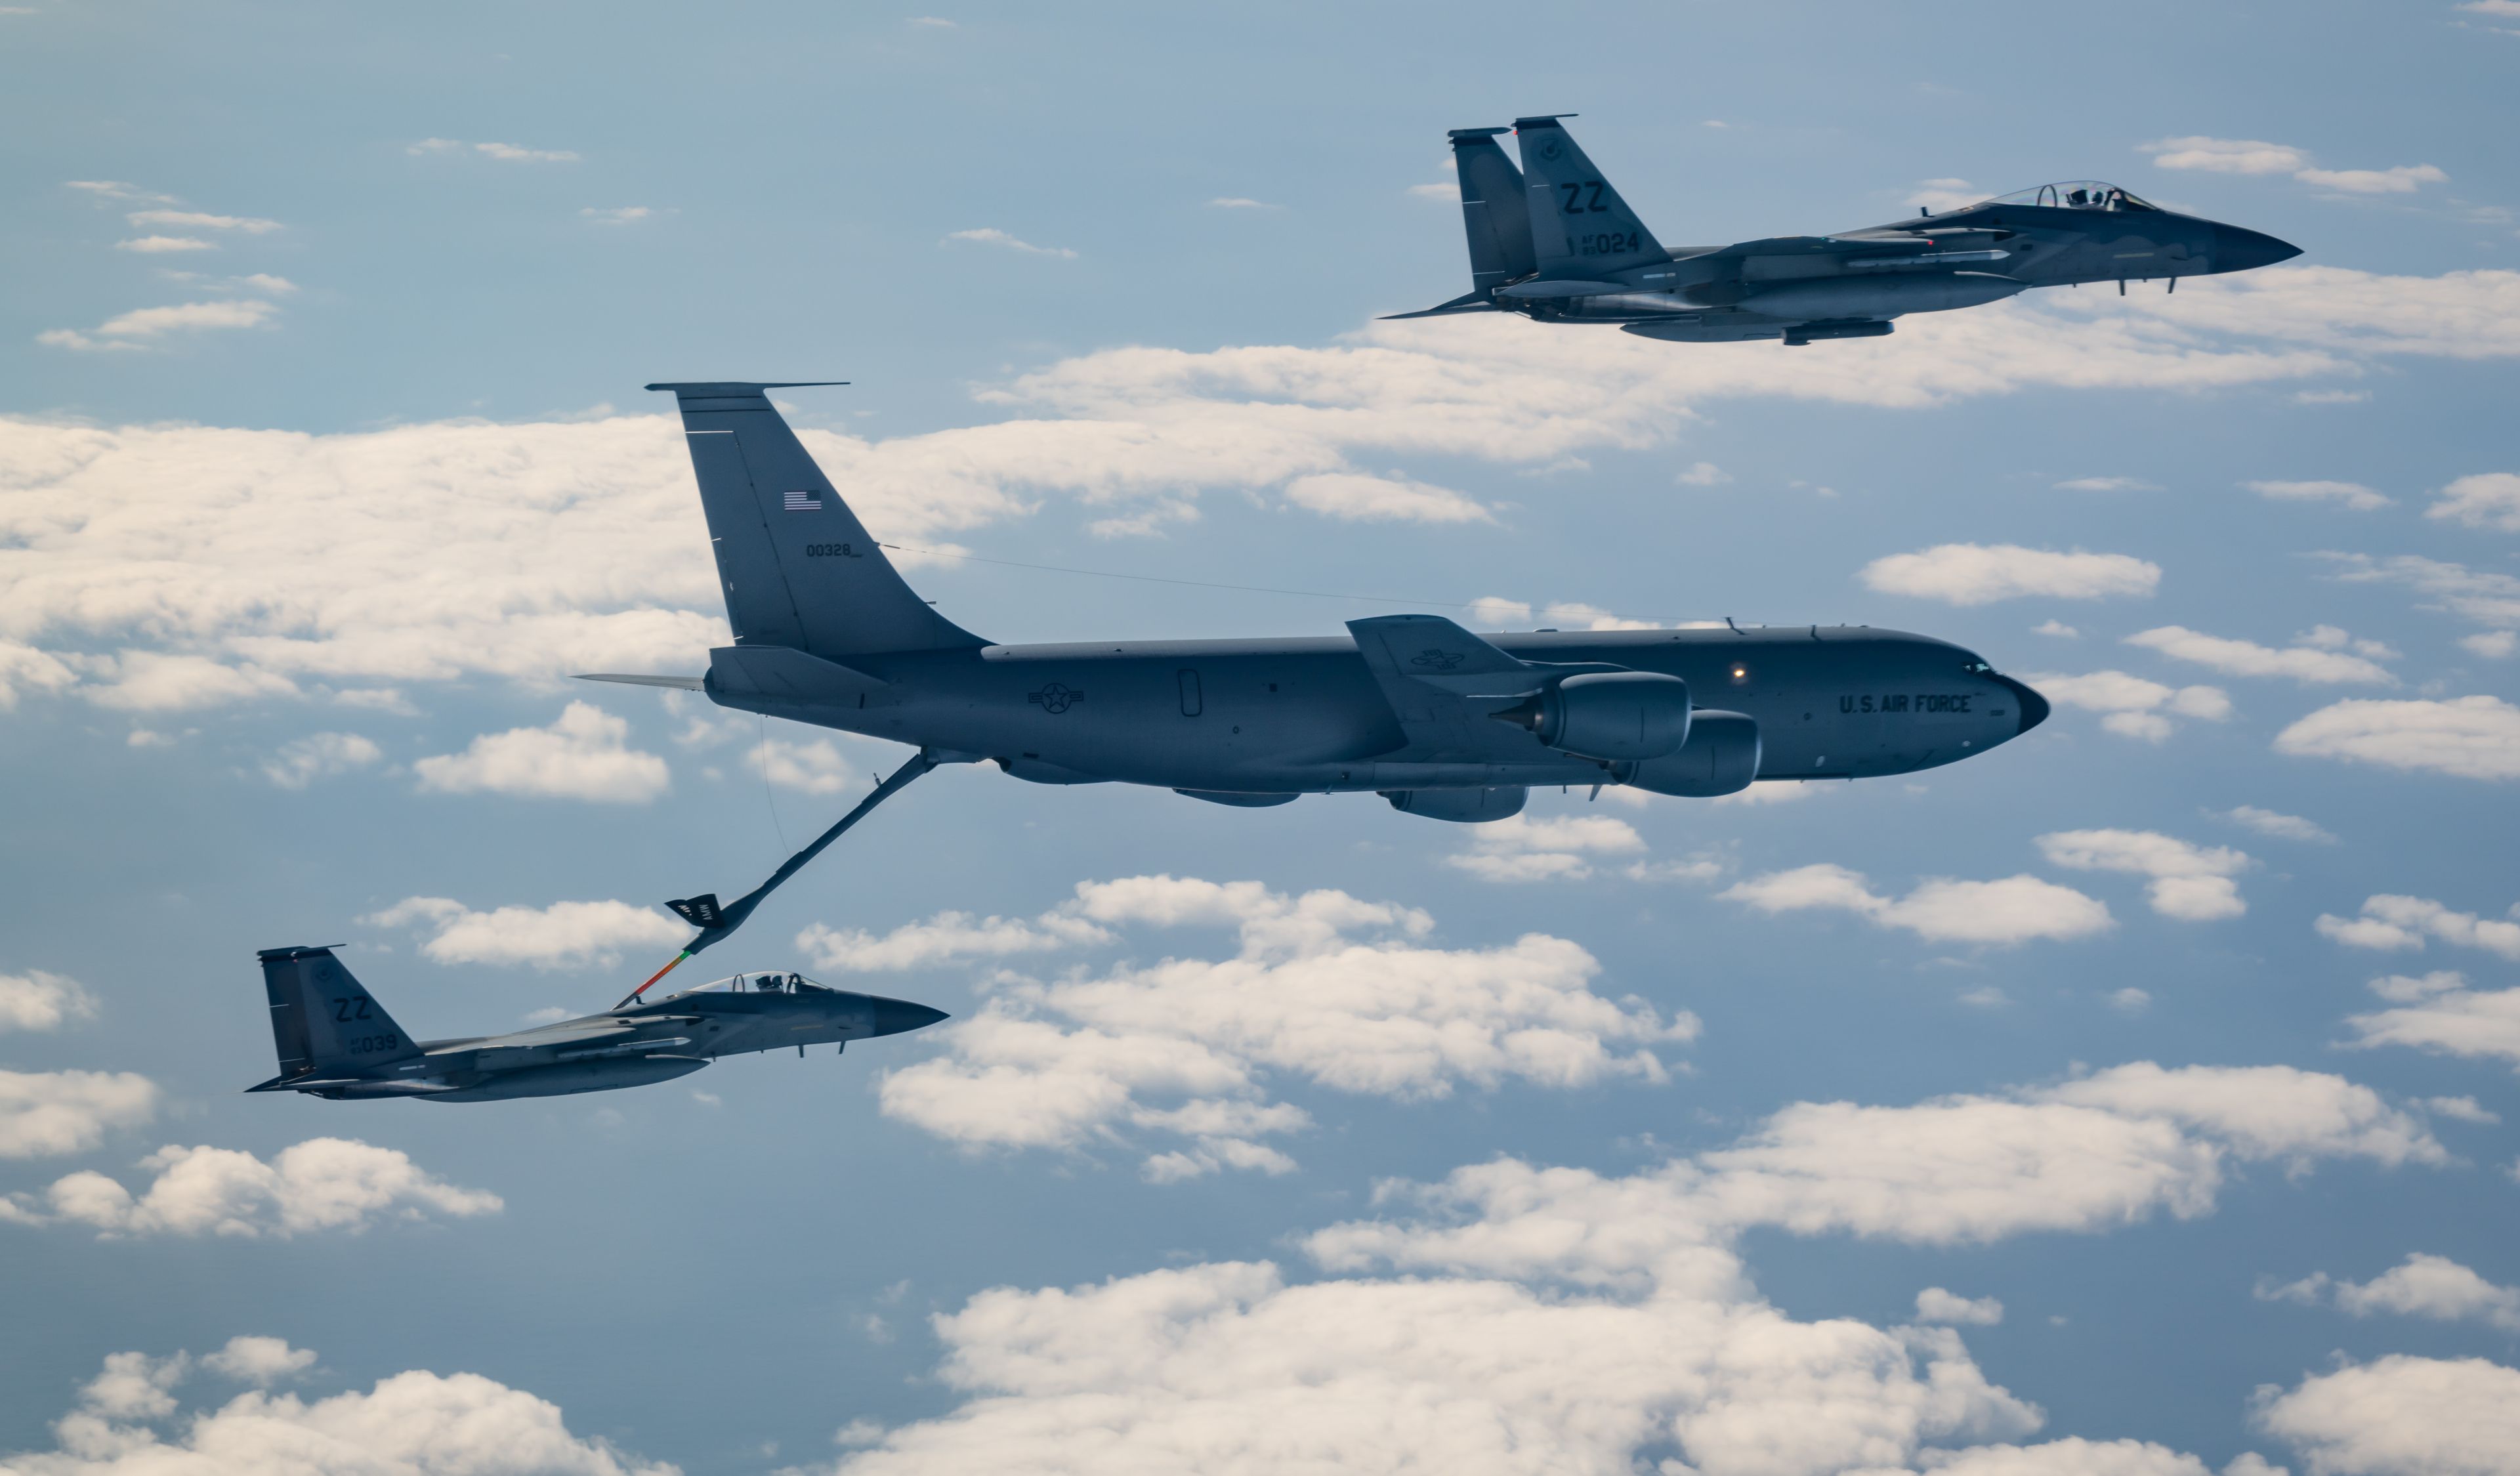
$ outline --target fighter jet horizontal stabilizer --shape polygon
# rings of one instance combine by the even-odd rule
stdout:
[[[1428,309],[1383,316],[1382,321],[1395,321],[1472,312],[1496,311],[1495,305],[1484,291],[1475,291]]]

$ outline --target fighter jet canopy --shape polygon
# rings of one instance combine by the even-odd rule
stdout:
[[[705,993],[767,993],[799,994],[809,992],[831,992],[828,988],[790,970],[733,975],[694,986],[667,998]]]
[[[2160,208],[2117,186],[2094,179],[2053,183],[1998,197],[1981,203],[2119,211],[2156,211]]]

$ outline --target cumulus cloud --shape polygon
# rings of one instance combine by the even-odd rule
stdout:
[[[439,963],[524,963],[544,971],[617,964],[624,948],[662,948],[684,941],[691,928],[659,911],[613,900],[560,902],[541,909],[511,905],[479,913],[447,898],[413,897],[359,919],[365,925],[382,927],[418,926],[431,930],[419,952]]]
[[[26,1073],[0,1069],[0,1158],[25,1158],[70,1154],[96,1148],[110,1131],[142,1125],[154,1118],[160,1095],[153,1082],[138,1074],[80,1071]]]
[[[82,1389],[77,1405],[53,1424],[59,1449],[12,1457],[23,1469],[51,1476],[136,1476],[177,1470],[196,1476],[267,1476],[271,1473],[368,1472],[437,1476],[505,1476],[527,1471],[555,1476],[679,1476],[678,1468],[626,1456],[602,1439],[572,1436],[558,1406],[480,1375],[409,1370],[381,1379],[367,1392],[351,1391],[310,1401],[293,1394],[250,1390],[217,1407],[184,1410],[172,1391],[189,1379],[196,1362],[179,1353],[165,1359],[127,1351],[107,1356],[102,1372]],[[259,1384],[276,1348],[293,1375],[315,1357],[272,1337],[240,1337],[198,1363],[212,1372]]]
[[[317,779],[334,776],[378,762],[383,756],[375,741],[358,735],[335,732],[317,732],[290,741],[260,767],[271,783],[283,788],[303,789]]]
[[[2382,582],[2400,584],[2438,601],[2438,607],[2477,624],[2503,629],[2520,628],[2520,576],[2474,570],[2457,563],[2404,555],[2378,559],[2365,555],[2330,554],[2322,556],[2337,571],[2334,577],[2347,582]]]
[[[2076,870],[2118,872],[2151,877],[2146,893],[2152,909],[2165,916],[2189,920],[2216,920],[2241,916],[2247,910],[2232,877],[2255,863],[2243,853],[2227,847],[2203,847],[2160,832],[2105,828],[2046,833],[2036,841],[2049,864]]]
[[[279,311],[270,301],[259,298],[236,298],[137,309],[112,317],[92,331],[51,330],[39,334],[36,340],[49,345],[87,350],[141,347],[172,334],[261,327]]]
[[[74,979],[41,970],[29,970],[22,974],[0,974],[0,1031],[52,1031],[70,1021],[93,1018],[97,1010],[94,997]]]
[[[415,156],[439,155],[469,155],[509,162],[576,162],[582,156],[572,151],[535,149],[499,142],[479,142],[468,144],[458,140],[431,137],[407,146],[406,153]]]
[[[2478,656],[2488,659],[2504,659],[2520,649],[2520,632],[2504,630],[2474,634],[2460,638],[2457,643],[2461,648]]]
[[[2343,631],[2335,632],[2336,642],[2307,639],[2287,649],[2276,649],[2240,639],[2219,637],[2174,625],[2143,631],[2125,639],[2127,644],[2153,649],[2168,657],[2236,676],[2284,677],[2309,686],[2359,683],[2395,686],[2398,678],[2368,657],[2334,649],[2345,640]]]
[[[1970,1299],[1937,1286],[1919,1290],[1915,1299],[1917,1321],[1958,1324],[1995,1325],[2002,1321],[2003,1314],[2002,1302],[1993,1297]]]
[[[2273,741],[2277,752],[2362,762],[2390,768],[2491,781],[2520,778],[2520,709],[2496,697],[2482,694],[2444,700],[2344,700],[2320,709],[2286,727]]]
[[[2228,811],[2208,813],[2263,834],[2277,838],[2321,844],[2337,844],[2338,837],[2315,822],[2300,817],[2243,804]]]
[[[1693,1039],[1698,1023],[1686,1013],[1667,1023],[1641,1000],[1609,1001],[1589,988],[1599,966],[1580,946],[1536,933],[1491,950],[1446,950],[1425,944],[1433,920],[1423,913],[1326,889],[1292,897],[1253,883],[1147,876],[1082,884],[1053,921],[957,923],[865,945],[927,959],[946,949],[1012,954],[1061,930],[1227,926],[1239,942],[1231,959],[1173,958],[1046,982],[1008,975],[983,1009],[941,1032],[944,1055],[886,1075],[880,1088],[883,1111],[968,1146],[1078,1147],[1130,1141],[1126,1129],[1187,1141],[1145,1160],[1147,1175],[1163,1181],[1233,1167],[1283,1172],[1293,1161],[1259,1140],[1308,1126],[1304,1111],[1268,1096],[1273,1072],[1335,1091],[1410,1099],[1443,1098],[1462,1085],[1491,1088],[1510,1079],[1565,1089],[1622,1076],[1660,1082],[1667,1073],[1651,1047]]]
[[[2357,1035],[2356,1046],[2405,1046],[2436,1054],[2500,1060],[2520,1071],[2520,988],[2494,991],[2469,989],[2463,976],[2455,971],[2439,971],[2418,977],[2395,976],[2373,981],[2373,990],[2396,1007],[2347,1018]]]
[[[2162,490],[2158,484],[2132,476],[2111,475],[2080,477],[2057,482],[2053,485],[2059,490],[2106,492],[2136,490],[2148,491]]]
[[[1293,505],[1346,520],[1432,522],[1493,522],[1493,516],[1483,506],[1450,489],[1397,476],[1377,476],[1355,472],[1328,472],[1297,477],[1287,483],[1284,494]]]
[[[1698,461],[1675,474],[1675,481],[1682,485],[1701,487],[1709,487],[1731,483],[1734,477],[1710,462]]]
[[[2360,916],[2351,919],[2322,914],[2314,925],[2320,934],[2350,946],[2383,950],[2423,950],[2428,936],[2456,946],[2486,949],[2513,962],[2520,962],[2520,920],[2492,919],[2454,910],[2436,900],[2397,894],[2377,894],[2366,898]],[[2510,917],[2520,919],[2520,905],[2515,905]]]
[[[2352,1084],[2305,1072],[2263,1076],[2206,1068],[2103,1072],[2076,1101],[2046,1088],[1888,1108],[1804,1102],[1778,1114],[1734,1146],[1620,1177],[1499,1158],[1426,1185],[1382,1185],[1375,1216],[1322,1228],[1299,1242],[1320,1275],[1299,1280],[1270,1263],[1201,1263],[1067,1288],[993,1288],[932,1321],[946,1354],[937,1372],[963,1401],[941,1415],[877,1432],[839,1469],[860,1476],[1030,1468],[1086,1471],[1200,1467],[1624,1472],[1672,1452],[1671,1468],[1720,1476],[1830,1476],[1846,1470],[1955,1470],[1981,1476],[2205,1476],[2201,1463],[2152,1446],[2077,1440],[2014,1446],[2044,1423],[2043,1412],[1986,1380],[1955,1328],[1796,1321],[1757,1293],[1736,1243],[1759,1226],[1942,1245],[2210,1213],[2228,1164],[2301,1153],[2404,1161],[2404,1147],[2336,1128],[2384,1122]],[[1920,1297],[1920,1311],[1988,1316],[1984,1303]],[[2234,1104],[2264,1096],[2266,1122],[2233,1131]]]
[[[1472,828],[1468,850],[1445,858],[1445,863],[1490,882],[1508,883],[1560,879],[1581,879],[1592,875],[1596,859],[1642,855],[1646,847],[1642,837],[1628,823],[1607,816],[1569,816],[1544,820],[1517,816]]]
[[[1027,254],[1073,259],[1077,254],[1072,248],[1041,246],[1022,240],[997,228],[978,228],[949,232],[939,244],[966,242],[992,246]]]
[[[619,227],[631,225],[650,218],[656,212],[651,207],[642,205],[613,207],[582,207],[579,212],[580,217],[597,226]]]
[[[2520,1371],[2480,1359],[2444,1360],[2396,1355],[2308,1377],[2290,1391],[2262,1388],[2253,1413],[2260,1428],[2288,1441],[2300,1452],[2312,1476],[2500,1476],[2510,1470],[2512,1451],[2520,1449]]]
[[[626,746],[627,721],[586,702],[572,701],[553,724],[476,737],[464,753],[422,758],[413,765],[425,789],[455,793],[489,792],[535,797],[554,797],[611,803],[649,803],[670,787],[670,774],[662,757]]]
[[[2159,566],[2126,555],[2055,552],[2009,545],[1946,544],[1916,553],[1884,557],[1865,566],[1859,577],[1868,588],[1883,593],[1934,600],[1958,605],[1973,605],[2019,598],[2093,599],[2113,597],[2149,597],[2160,583]]]
[[[1591,449],[1648,450],[1669,444],[1704,406],[1750,396],[1913,409],[2045,385],[2155,391],[2330,376],[2372,354],[2520,355],[2520,272],[2480,272],[2422,279],[2282,267],[2196,283],[2174,298],[2074,303],[2075,294],[1916,319],[1861,359],[1681,354],[1631,335],[1578,335],[1507,318],[1376,323],[1330,346],[1249,345],[1201,354],[1132,346],[1063,360],[981,391],[991,423],[872,442],[805,426],[799,433],[878,535],[907,543],[1024,515],[1047,496],[1067,497],[1116,520],[1215,490],[1276,497],[1306,476],[1371,475],[1418,456],[1539,468]],[[420,425],[332,436],[175,425],[105,427],[0,419],[0,641],[50,650],[141,645],[300,680],[417,682],[484,675],[538,681],[573,670],[676,670],[727,637],[681,436],[663,416],[577,423]],[[1419,493],[1416,508],[1469,518],[1468,507]],[[1350,505],[1311,482],[1306,494],[1333,511]],[[286,590],[270,585],[273,565],[293,569]]]
[[[428,1213],[465,1217],[496,1212],[504,1206],[496,1194],[451,1185],[423,1172],[404,1153],[352,1140],[321,1137],[287,1147],[267,1162],[248,1152],[206,1146],[167,1145],[137,1164],[155,1177],[137,1192],[107,1175],[88,1170],[64,1177],[42,1193],[11,1195],[7,1217],[24,1223],[93,1227],[103,1236],[204,1235],[285,1238],[323,1230],[360,1231],[384,1219],[423,1219]]]
[[[2009,945],[2039,939],[2072,939],[2106,930],[2114,923],[2105,905],[2095,898],[2025,873],[1989,882],[1928,877],[1900,899],[1874,893],[1864,874],[1838,865],[1822,863],[1747,878],[1717,895],[1770,914],[1815,910],[1839,910],[1853,913],[1880,926],[1909,930],[1929,941]]]
[[[260,1335],[239,1335],[230,1339],[221,1349],[201,1359],[202,1367],[235,1380],[263,1387],[303,1373],[315,1364],[317,1355],[311,1350],[293,1348],[283,1338]]]
[[[2421,184],[2448,182],[2447,173],[2430,164],[2405,165],[2382,169],[2332,170],[2314,167],[2304,150],[2261,141],[2192,136],[2160,140],[2140,146],[2161,168],[2250,175],[2285,174],[2310,185],[2356,194],[2413,194]]]
[[[196,238],[151,235],[115,242],[115,248],[136,253],[149,254],[172,253],[215,249],[215,243]]]
[[[2100,712],[2102,727],[2110,732],[2158,743],[2175,732],[2174,716],[2217,722],[2227,719],[2232,710],[2226,693],[2210,686],[2172,687],[2112,669],[2084,674],[2037,673],[2025,679],[2054,704]]]
[[[271,219],[229,215],[182,209],[152,208],[128,212],[125,217],[133,226],[236,232],[248,235],[262,235],[281,230],[281,223]]]
[[[2283,1285],[2261,1284],[2256,1293],[2262,1300],[2289,1300],[2311,1305],[2330,1305],[2359,1318],[2384,1312],[2452,1321],[2473,1319],[2506,1330],[2520,1331],[2520,1289],[2496,1284],[2464,1265],[2435,1254],[2410,1253],[2403,1263],[2363,1284],[2335,1279],[2322,1273]]]
[[[820,968],[830,971],[892,972],[973,959],[992,959],[1108,942],[1112,936],[1106,929],[1067,909],[1058,909],[1030,920],[947,911],[879,935],[859,929],[835,929],[819,922],[797,933],[794,945]]]
[[[2362,484],[2336,480],[2254,480],[2241,484],[2271,500],[2308,502],[2332,502],[2353,511],[2370,511],[2392,505],[2392,499]]]
[[[2483,527],[2507,532],[2520,532],[2520,473],[2485,473],[2461,477],[2445,486],[2439,500],[2426,510],[2427,517],[2447,519],[2472,527]]]

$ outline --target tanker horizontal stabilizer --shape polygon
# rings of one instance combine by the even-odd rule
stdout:
[[[619,674],[613,673],[575,673],[572,679],[699,692],[705,691],[705,678],[668,675]]]

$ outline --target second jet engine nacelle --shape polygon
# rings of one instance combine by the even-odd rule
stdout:
[[[1873,275],[1791,280],[1757,289],[1740,301],[1741,308],[1772,317],[1797,319],[1875,317],[1971,307],[2000,300],[2025,290],[2027,283],[1990,273],[1953,272],[1915,275]]]
[[[1647,672],[1584,673],[1565,678],[1499,718],[1528,729],[1552,749],[1602,760],[1642,760],[1676,752],[1689,739],[1691,701],[1687,682],[1677,677]]]
[[[1475,824],[1511,818],[1524,808],[1528,789],[1522,785],[1479,788],[1430,789],[1379,791],[1395,810],[1423,818],[1461,823]]]
[[[1621,783],[1659,793],[1685,797],[1714,797],[1743,790],[1756,778],[1761,759],[1762,744],[1757,720],[1737,712],[1700,710],[1694,714],[1687,742],[1679,751],[1648,760],[1613,766],[1613,776]]]

